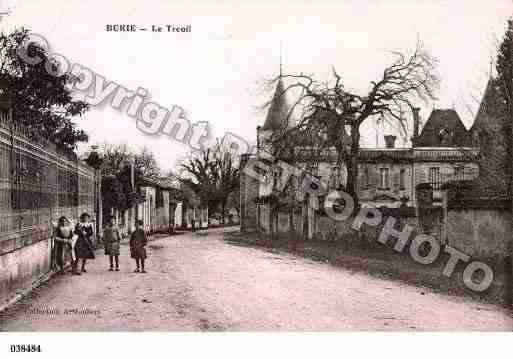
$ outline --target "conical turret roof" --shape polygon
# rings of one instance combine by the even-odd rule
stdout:
[[[275,92],[268,111],[264,125],[262,127],[263,130],[275,130],[283,127],[289,125],[290,120],[286,118],[289,114],[289,108],[286,99],[286,95],[284,85],[281,77],[280,77],[277,84]]]
[[[500,94],[499,84],[497,78],[490,78],[483,96],[474,122],[470,130],[472,133],[481,129],[497,129],[503,125],[503,121],[507,110],[505,102]]]

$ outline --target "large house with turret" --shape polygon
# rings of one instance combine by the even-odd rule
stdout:
[[[411,147],[399,148],[395,146],[395,136],[391,135],[385,136],[386,148],[361,148],[359,153],[357,191],[360,205],[378,208],[395,209],[416,216],[418,204],[417,188],[424,186],[432,189],[432,205],[440,207],[442,203],[442,188],[445,183],[475,180],[479,175],[479,149],[472,137],[472,133],[466,129],[456,111],[452,109],[433,109],[421,130],[420,109],[413,109],[411,116],[414,130],[412,136]],[[306,148],[304,156],[289,164],[312,175],[326,186],[315,193],[305,189],[301,176],[288,178],[288,183],[280,183],[280,174],[273,166],[273,161],[268,159],[270,153],[266,139],[275,131],[285,125],[293,127],[293,123],[284,124],[289,110],[282,80],[279,79],[263,125],[257,127],[257,145],[256,152],[242,155],[241,166],[245,166],[251,161],[268,161],[267,176],[270,180],[263,182],[241,172],[241,230],[246,231],[258,231],[267,233],[286,231],[295,231],[311,238],[321,231],[318,218],[325,215],[322,209],[324,197],[328,191],[346,186],[347,174],[345,167],[337,165],[335,153],[327,151],[321,161],[310,161]],[[290,199],[276,204],[277,197]]]

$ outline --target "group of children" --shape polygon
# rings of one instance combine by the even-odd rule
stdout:
[[[56,264],[60,267],[59,274],[64,274],[64,266],[66,262],[66,257],[70,257],[71,269],[71,273],[75,275],[80,275],[87,272],[86,267],[86,260],[95,258],[93,243],[92,244],[93,228],[89,214],[83,213],[80,217],[80,222],[73,228],[67,218],[63,216],[59,220],[58,225],[55,231],[55,250]],[[105,251],[105,255],[109,257],[110,266],[109,271],[119,271],[119,262],[121,235],[111,216],[108,221],[103,231],[103,240]],[[136,266],[135,273],[146,273],[145,267],[145,263],[147,256],[146,246],[148,242],[146,235],[142,227],[143,222],[139,220],[136,223],[136,230],[131,234],[130,241],[130,249],[131,257],[135,260]],[[78,270],[78,262],[82,258],[82,265],[80,273]]]
[[[109,260],[110,266],[109,271],[113,271],[114,269],[113,265],[115,261],[115,270],[119,272],[119,260],[121,236],[118,229],[115,225],[111,216],[103,232],[103,239],[105,250],[105,254],[109,256]],[[135,273],[141,272],[142,273],[146,273],[145,268],[145,261],[147,257],[146,245],[148,241],[146,235],[146,234],[142,228],[143,223],[140,219],[136,223],[136,230],[131,234],[130,241],[130,248],[131,258],[135,259],[136,265]]]
[[[66,257],[70,257],[71,269],[71,273],[75,275],[79,275],[86,272],[86,260],[95,258],[93,245],[91,239],[93,234],[93,230],[89,214],[83,213],[80,217],[80,221],[74,228],[65,216],[59,218],[58,225],[55,231],[55,252],[56,264],[60,267],[59,274],[64,274],[64,265],[66,261]],[[78,270],[78,262],[82,258],[82,265],[80,273]]]

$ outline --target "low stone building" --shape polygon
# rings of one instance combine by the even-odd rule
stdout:
[[[143,229],[148,233],[161,232],[167,232],[171,230],[175,227],[175,212],[181,197],[181,192],[178,185],[172,179],[161,177],[143,177],[137,185],[135,194],[129,194],[130,198],[130,202],[136,204],[126,209],[119,209],[114,207],[104,206],[104,217],[113,216],[121,231],[124,236],[128,236],[134,229],[135,225],[135,219],[143,220]]]

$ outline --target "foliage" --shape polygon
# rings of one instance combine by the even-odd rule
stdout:
[[[121,210],[129,208],[142,200],[141,195],[135,191],[143,182],[144,178],[160,177],[160,172],[156,160],[152,152],[146,148],[143,148],[139,151],[134,151],[124,144],[120,145],[112,145],[104,144],[99,151],[102,162],[100,169],[103,178],[115,178],[114,183],[117,189],[120,186],[123,196],[107,193],[109,186],[105,191],[108,196],[118,200],[112,200],[112,206]],[[132,171],[131,164],[134,163],[134,179],[135,189],[132,185]]]
[[[226,203],[227,208],[234,208],[236,211],[238,216],[240,216],[240,186],[236,186],[238,187],[230,193],[227,200],[227,205]]]
[[[86,159],[85,161],[88,165],[97,170],[100,169],[101,165],[102,165],[103,161],[99,154],[95,151],[92,151]]]
[[[128,208],[127,201],[127,197],[125,191],[121,182],[116,177],[112,176],[107,176],[102,178],[102,182],[101,186],[102,192],[102,200],[106,208],[113,208],[124,209]]]
[[[508,26],[503,39],[499,46],[496,65],[500,87],[500,92],[508,107],[508,112],[511,118],[513,118],[513,18],[508,20]]]
[[[513,115],[513,18],[509,18],[507,29],[498,49],[498,53],[496,62],[497,78],[499,85],[499,92],[506,106],[506,116],[505,123],[503,127],[504,132],[504,138],[506,139],[507,165],[507,171],[509,174],[509,179],[510,193],[513,193]]]
[[[131,163],[134,163],[134,167],[136,174],[140,177],[156,177],[160,176],[160,170],[153,153],[148,148],[144,147],[139,151],[135,151],[124,144],[116,145],[104,144],[99,152],[103,160],[101,168],[102,175],[106,176],[111,175],[116,175],[125,170],[125,167],[130,166]]]
[[[82,115],[88,108],[88,104],[73,99],[68,85],[77,79],[68,74],[56,75],[49,74],[45,67],[47,62],[52,70],[59,70],[59,64],[50,58],[44,48],[33,43],[26,47],[28,52],[31,56],[39,56],[43,61],[36,64],[29,64],[18,56],[17,49],[27,38],[30,30],[20,28],[9,34],[0,33],[0,81],[2,85],[2,93],[3,101],[11,104],[13,111],[13,117],[16,123],[27,129],[30,136],[34,138],[43,138],[55,143],[58,148],[67,153],[73,153],[76,143],[87,141],[88,137],[84,131],[77,129],[71,118]]]

